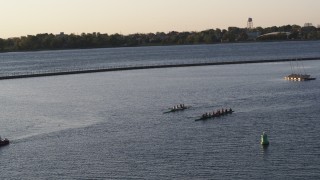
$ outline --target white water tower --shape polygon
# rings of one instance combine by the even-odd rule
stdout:
[[[247,23],[247,29],[253,29],[253,19],[250,17],[249,16]]]

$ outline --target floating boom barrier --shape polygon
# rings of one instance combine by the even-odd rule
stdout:
[[[109,72],[114,71],[138,70],[143,69],[169,68],[182,67],[202,66],[219,65],[225,65],[242,64],[265,63],[285,62],[292,61],[292,58],[288,59],[284,59],[262,60],[255,60],[237,61],[215,62],[205,62],[191,63],[169,64],[146,65],[126,66],[120,66],[108,67],[88,69],[82,68],[84,69],[61,70],[58,69],[50,71],[39,71],[16,73],[9,73],[5,75],[0,76],[0,80],[13,79],[27,78],[40,77],[50,76],[67,75],[87,73]],[[320,57],[313,57],[309,58],[301,58],[297,60],[301,61],[320,60]]]

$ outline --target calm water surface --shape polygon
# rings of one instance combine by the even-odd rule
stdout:
[[[319,125],[320,109],[319,105],[320,83],[320,61],[308,61],[304,63],[305,70],[318,80],[307,82],[289,82],[283,80],[283,76],[291,73],[290,63],[276,63],[178,68],[127,71],[9,80],[0,81],[0,114],[0,133],[13,141],[9,146],[0,148],[0,179],[7,179],[320,179],[320,142]],[[205,121],[193,121],[205,112],[215,110],[223,107],[231,107],[236,111],[231,115]],[[193,107],[183,112],[163,114],[168,108],[178,103],[183,103]],[[268,148],[261,147],[259,143],[260,134],[264,131],[268,132],[270,143]]]
[[[51,51],[29,52],[7,53],[0,53],[0,75],[5,75],[15,73],[27,73],[43,71],[66,71],[76,69],[93,69],[100,68],[121,67],[149,65],[180,64],[206,62],[244,61],[257,60],[284,59],[293,58],[291,59],[314,57],[320,57],[320,41],[299,41],[295,42],[269,42],[245,43],[204,45],[170,46],[123,48],[112,48],[96,49],[74,50]]]

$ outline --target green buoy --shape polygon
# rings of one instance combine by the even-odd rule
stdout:
[[[263,134],[261,136],[261,145],[269,145],[269,141],[266,133],[264,131]]]

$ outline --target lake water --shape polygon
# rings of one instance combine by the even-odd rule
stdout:
[[[209,62],[242,61],[259,60],[286,59],[290,58],[295,59],[313,57],[320,57],[320,41],[314,41],[304,42],[285,42],[255,43],[244,43],[226,44],[204,45],[182,46],[169,46],[125,48],[94,49],[86,50],[73,50],[51,51],[7,53],[0,53],[0,76],[14,73],[21,74],[45,71],[63,71],[83,69],[89,69],[138,66],[155,65],[198,63]]]
[[[0,179],[320,179],[320,135],[319,130],[320,104],[320,61],[304,61],[303,65],[306,72],[318,79],[314,81],[302,82],[288,82],[282,78],[291,73],[290,62],[235,65],[192,67],[123,71],[35,78],[0,81],[0,125],[0,135],[8,138],[13,142],[8,146],[0,148]],[[189,46],[153,47],[32,52],[0,54],[1,73],[22,72],[60,68],[94,68],[102,66],[118,66],[143,64],[187,63],[197,61],[210,61],[271,59],[284,58],[319,57],[320,41],[298,42],[232,44]],[[223,117],[205,121],[193,121],[206,111],[232,107],[235,113]],[[193,107],[182,112],[164,114],[167,108],[182,102]],[[260,136],[264,130],[269,135],[270,145],[265,149],[259,144]]]

